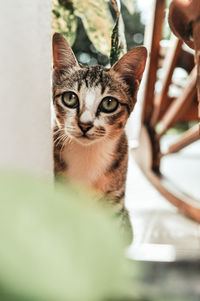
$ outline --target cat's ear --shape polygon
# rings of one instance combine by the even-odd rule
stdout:
[[[141,46],[140,46],[131,50],[124,55],[118,62],[113,65],[110,71],[114,71],[118,73],[123,80],[129,85],[127,86],[132,86],[136,84],[137,82],[138,86],[140,82],[145,68],[147,55],[147,51],[145,47]]]
[[[62,69],[70,68],[77,65],[78,67],[78,63],[73,52],[71,48],[64,37],[60,34],[59,33],[55,33],[53,36],[53,64],[54,70],[64,70]]]

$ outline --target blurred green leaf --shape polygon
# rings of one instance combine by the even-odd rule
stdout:
[[[0,236],[1,240],[0,249],[0,301],[12,300],[37,301],[100,301],[122,296],[127,288],[124,277],[125,260],[124,255],[124,247],[114,223],[107,211],[92,201],[90,197],[80,190],[67,186],[67,189],[59,184],[55,192],[52,184],[40,179],[34,179],[30,177],[3,173],[0,177]]]
[[[110,50],[110,42],[112,31],[113,26],[113,22],[109,11],[108,6],[105,0],[83,0],[85,1],[77,0],[73,0],[74,7],[76,15],[80,17],[83,23],[89,38],[96,48],[102,53],[109,56]]]
[[[72,46],[74,42],[76,37],[77,23],[77,18],[74,14],[73,10],[73,6],[71,2],[70,1],[62,0],[62,3],[57,0],[53,0],[52,5],[52,26],[53,32],[58,32],[65,36],[69,44]]]

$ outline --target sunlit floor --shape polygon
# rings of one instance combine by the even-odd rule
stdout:
[[[135,162],[130,154],[128,173],[127,187],[126,205],[130,213],[132,223],[134,232],[134,238],[133,245],[137,246],[141,244],[162,244],[172,245],[179,250],[186,251],[186,253],[200,253],[200,225],[178,212],[178,210],[163,197],[160,194],[145,177],[140,169]],[[192,190],[196,196],[200,196],[200,169],[200,158],[195,155],[195,148],[198,155],[200,147],[199,144],[194,145],[194,146],[183,153],[182,160],[180,155],[172,155],[177,157],[172,157],[163,169],[167,174],[171,170],[173,176],[180,174],[181,183],[184,185],[184,181],[190,181]],[[196,167],[194,171],[195,179],[191,178],[187,179],[187,175],[189,166],[185,159],[187,153],[192,154],[192,158],[196,158],[196,166],[194,160],[193,163]],[[183,170],[187,171],[183,176]],[[190,164],[192,170],[194,169]],[[180,166],[182,167],[180,171]]]

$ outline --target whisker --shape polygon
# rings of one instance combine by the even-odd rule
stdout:
[[[64,134],[58,137],[54,142],[54,143],[57,147],[61,141],[62,142],[65,138],[66,136],[65,132]],[[56,142],[57,142],[57,143],[56,144]]]
[[[55,137],[57,138],[53,140],[55,141],[53,141],[55,145],[57,141],[60,140],[60,136],[57,136],[59,137]]]
[[[57,135],[59,132],[63,132],[65,130],[63,128],[59,129],[61,128],[57,129],[56,131],[53,131],[53,135]]]
[[[95,135],[98,136],[104,136],[105,134],[105,132],[95,132]]]
[[[67,126],[67,129],[70,130],[76,130],[76,127],[71,126]]]
[[[56,143],[59,139],[63,137],[64,134],[54,137],[57,139],[54,139],[54,143]]]
[[[64,140],[59,154],[61,160],[61,155],[64,148],[67,144],[67,143],[71,143],[71,139],[72,140],[70,137],[66,136]]]

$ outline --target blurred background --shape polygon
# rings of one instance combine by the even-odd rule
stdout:
[[[115,21],[116,21],[116,15],[115,6],[113,6],[112,1],[99,1],[98,4],[93,1],[86,1],[82,3],[78,1],[59,1],[55,0],[53,3],[53,30],[62,33],[68,40],[76,56],[81,63],[91,65],[100,64],[105,66],[109,64],[109,60],[111,43],[111,36]],[[152,1],[148,1],[145,5],[145,1],[127,1],[118,1],[118,5],[120,5],[121,13],[124,25],[124,31],[127,47],[128,51],[129,50],[136,46],[144,44],[144,30],[148,9],[152,6]],[[100,22],[94,22],[96,18]]]

